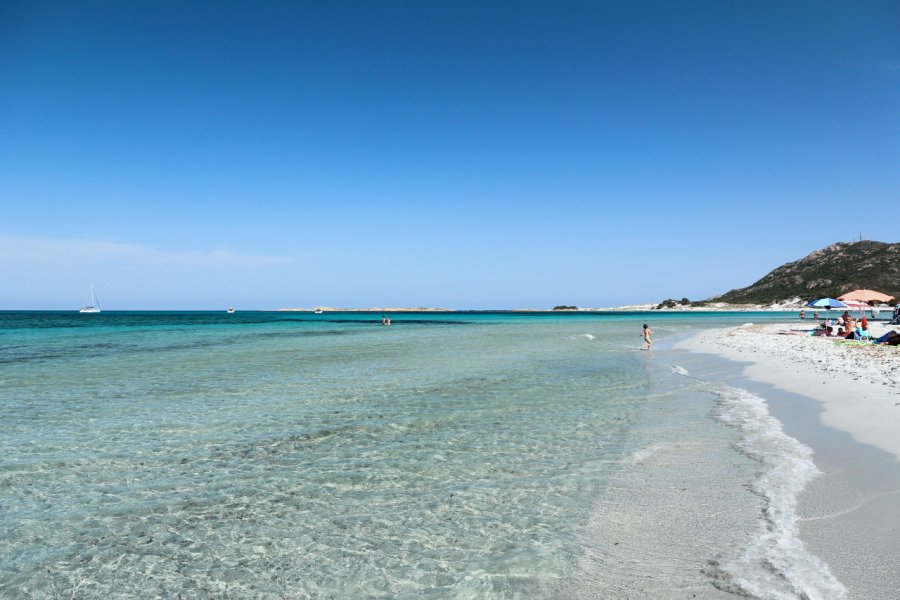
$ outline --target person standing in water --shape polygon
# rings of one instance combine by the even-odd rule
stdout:
[[[643,324],[643,329],[642,336],[644,340],[645,346],[641,348],[645,350],[650,349],[652,343],[651,339],[652,331],[647,324]]]

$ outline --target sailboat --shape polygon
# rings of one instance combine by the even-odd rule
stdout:
[[[79,312],[82,313],[100,313],[101,311],[99,304],[96,298],[93,285],[91,285],[91,304],[80,309]]]

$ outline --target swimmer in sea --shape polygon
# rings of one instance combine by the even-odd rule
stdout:
[[[643,326],[642,336],[644,340],[645,345],[642,349],[646,350],[650,349],[652,343],[651,339],[652,331],[646,323]]]

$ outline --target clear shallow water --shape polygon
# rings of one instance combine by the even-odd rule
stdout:
[[[392,327],[380,327],[378,314],[225,313],[0,313],[0,593],[5,597],[154,597],[158,596],[309,597],[569,597],[617,590],[638,597],[682,597],[685,589],[707,598],[733,591],[732,574],[708,566],[740,559],[767,525],[758,494],[747,489],[758,478],[759,462],[738,447],[746,433],[721,418],[721,396],[688,378],[660,353],[638,353],[640,324],[650,318],[658,338],[695,328],[783,318],[769,314],[565,315],[482,313],[394,314]]]

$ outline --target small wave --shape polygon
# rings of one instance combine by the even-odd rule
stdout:
[[[675,374],[684,376],[688,376],[689,374],[688,370],[678,365],[674,365],[671,370]]]
[[[583,333],[585,334],[577,334],[570,336],[570,339],[576,340],[577,339],[581,339],[592,340],[596,339],[594,335],[587,333]]]
[[[767,524],[765,531],[736,558],[722,563],[712,562],[708,574],[716,579],[715,585],[726,591],[763,599],[802,598],[839,600],[847,597],[847,590],[832,574],[826,563],[808,551],[798,536],[797,498],[808,482],[820,473],[812,460],[812,450],[783,432],[782,424],[769,414],[766,400],[743,389],[727,387],[717,391],[719,398],[717,416],[720,421],[739,430],[742,436],[737,449],[763,466],[763,472],[752,485],[752,490],[766,500],[762,511]]]

